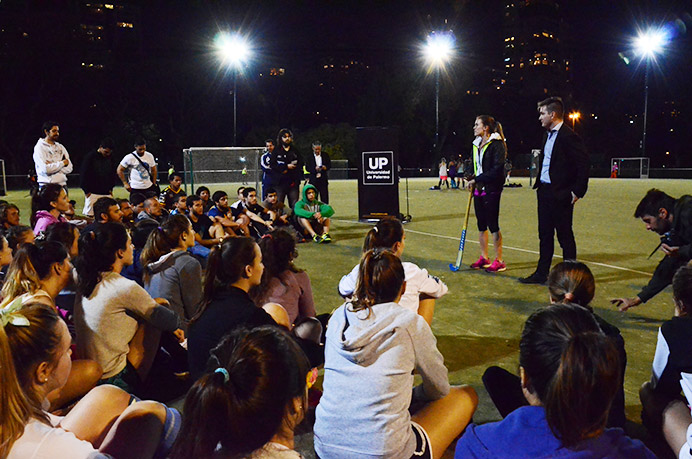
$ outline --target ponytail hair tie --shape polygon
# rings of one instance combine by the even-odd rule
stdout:
[[[566,292],[564,296],[565,300],[572,302],[574,299],[575,298],[573,293],[571,292]]]
[[[164,231],[162,227],[160,226],[157,227],[158,231],[162,232]]]
[[[223,374],[224,378],[224,383],[228,383],[230,377],[229,373],[227,369],[222,367],[218,367],[220,368],[215,369],[214,373],[219,373]]]
[[[379,230],[377,226],[374,226],[373,230],[377,233],[379,232]]]

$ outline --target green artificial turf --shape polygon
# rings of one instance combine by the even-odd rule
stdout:
[[[481,404],[474,420],[480,422],[498,419],[498,415],[482,390],[481,375],[489,365],[498,365],[512,371],[517,371],[519,336],[526,317],[534,310],[549,303],[546,286],[518,284],[517,278],[533,273],[538,255],[536,197],[526,178],[511,179],[523,187],[504,189],[501,203],[500,220],[507,272],[492,274],[470,270],[467,266],[479,257],[475,216],[471,215],[462,271],[452,273],[447,266],[455,260],[468,194],[462,190],[429,191],[438,179],[409,179],[411,223],[406,225],[406,244],[403,259],[416,263],[447,283],[450,292],[437,302],[433,328],[454,384],[468,383],[480,392]],[[590,266],[596,278],[596,295],[592,305],[596,313],[620,329],[624,338],[628,357],[625,386],[628,419],[638,421],[640,408],[638,389],[649,377],[658,328],[661,322],[672,316],[673,310],[670,289],[664,291],[648,303],[622,314],[609,304],[609,299],[621,296],[634,296],[648,280],[663,253],[647,258],[659,241],[658,235],[646,231],[643,223],[633,217],[634,208],[649,188],[659,188],[676,197],[690,191],[688,180],[633,180],[591,179],[586,197],[575,205],[574,224],[579,259]],[[363,238],[371,225],[357,222],[357,186],[355,181],[333,181],[330,185],[331,204],[336,210],[331,231],[334,241],[331,245],[308,243],[299,245],[297,265],[307,271],[311,278],[318,312],[329,312],[341,304],[337,291],[338,280],[358,262]],[[13,191],[6,199],[19,205],[23,222],[28,221],[29,203],[26,191]],[[81,211],[83,200],[82,190],[74,189],[71,193]],[[221,188],[234,195],[236,184],[211,187],[212,191]],[[402,211],[406,208],[403,182],[400,199]],[[117,188],[116,196],[126,196],[123,188]],[[562,254],[556,240],[556,254]]]

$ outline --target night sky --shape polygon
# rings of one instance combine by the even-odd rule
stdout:
[[[222,30],[240,30],[253,43],[253,57],[238,80],[238,145],[256,146],[285,126],[294,130],[298,147],[307,153],[309,142],[317,136],[339,156],[355,158],[354,130],[356,126],[401,126],[402,164],[407,167],[430,167],[441,156],[468,153],[473,121],[477,114],[493,114],[504,124],[511,158],[518,160],[540,144],[541,133],[534,106],[545,94],[516,93],[507,88],[495,91],[492,78],[502,77],[504,36],[502,1],[332,1],[279,2],[173,1],[112,2],[125,7],[134,25],[128,40],[110,37],[99,48],[85,43],[80,35],[80,24],[90,21],[82,1],[0,1],[0,6],[0,157],[5,158],[9,173],[24,174],[31,166],[31,153],[44,120],[55,119],[61,123],[61,139],[76,163],[106,135],[116,139],[118,157],[130,151],[134,137],[144,135],[161,162],[171,161],[181,168],[181,149],[190,146],[230,146],[233,138],[232,74],[220,65],[212,46],[215,35]],[[692,4],[688,1],[559,1],[563,50],[570,61],[570,88],[564,96],[570,110],[580,110],[585,117],[575,126],[591,150],[594,172],[606,167],[610,156],[638,156],[642,126],[644,71],[636,58],[627,66],[617,54],[631,49],[631,37],[648,24],[672,26],[675,35],[650,72],[648,152],[654,167],[692,167],[690,149],[690,83]],[[457,53],[442,79],[440,93],[440,149],[434,150],[434,79],[420,58],[419,46],[431,30],[451,29],[457,38]],[[325,65],[342,65],[357,62],[342,71],[323,70]],[[285,68],[283,77],[268,77],[269,68]],[[84,68],[91,61],[104,63],[103,69]]]

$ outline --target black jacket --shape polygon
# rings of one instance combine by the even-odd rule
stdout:
[[[305,162],[307,170],[309,174],[309,182],[314,184],[318,180],[328,182],[328,172],[331,168],[331,161],[329,155],[323,151],[320,156],[322,157],[322,165],[327,168],[321,172],[321,177],[318,179],[316,176],[316,164],[315,157],[314,153],[310,153],[307,157]]]
[[[120,183],[116,171],[118,164],[111,156],[105,157],[97,151],[92,151],[84,158],[80,172],[80,187],[85,193],[93,193],[103,195],[109,195],[116,184]]]
[[[571,202],[571,192],[581,199],[586,194],[588,186],[589,168],[590,170],[589,156],[583,143],[579,136],[564,123],[559,130],[553,147],[549,169],[552,191],[558,201]],[[534,188],[538,188],[541,184],[540,175],[544,157],[544,151],[542,150],[539,158],[538,167],[539,180],[534,184]],[[547,131],[543,138],[543,146],[547,140]]]
[[[280,145],[275,147],[270,159],[270,174],[273,183],[285,186],[298,186],[301,181],[302,175],[302,162],[299,154],[295,147],[291,145],[287,151]],[[297,167],[294,169],[288,169],[287,165],[294,161],[297,161]]]
[[[501,191],[504,185],[505,179],[504,165],[506,157],[506,149],[502,140],[491,140],[485,150],[481,161],[483,173],[474,178],[478,188],[490,192]]]

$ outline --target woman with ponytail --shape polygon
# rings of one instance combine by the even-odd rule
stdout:
[[[474,169],[474,177],[467,182],[467,187],[474,195],[474,206],[479,233],[479,241],[481,252],[479,259],[470,266],[474,269],[485,269],[489,272],[501,272],[506,270],[506,265],[503,260],[502,249],[502,236],[499,226],[499,218],[500,200],[505,180],[504,165],[507,154],[507,149],[501,125],[492,116],[481,115],[476,118],[473,130],[475,137],[472,156]],[[488,230],[492,234],[495,253],[495,260],[491,263],[488,253]]]
[[[260,284],[264,268],[262,261],[262,254],[259,247],[252,238],[244,237],[228,238],[213,248],[209,256],[204,277],[203,296],[202,305],[196,316],[192,318],[188,330],[188,355],[190,371],[193,377],[199,377],[206,367],[210,352],[227,333],[240,326],[251,328],[263,325],[275,325],[279,322],[288,324],[288,316],[283,309],[284,319],[275,319],[263,309],[256,306],[249,295],[250,290]]]
[[[2,386],[0,393],[0,457],[14,459],[49,457],[57,459],[104,458],[109,457],[150,458],[156,454],[164,458],[176,437],[180,423],[180,413],[155,402],[138,402],[129,394],[113,386],[103,386],[93,389],[73,407],[66,417],[55,416],[44,410],[50,394],[62,389],[71,374],[71,338],[66,326],[52,308],[39,303],[14,301],[0,309],[0,379]]]
[[[332,315],[326,332],[324,391],[316,410],[316,420],[314,428],[316,453],[321,457],[407,458],[412,457],[439,458],[470,421],[477,404],[477,395],[471,387],[450,387],[446,368],[430,328],[421,316],[397,304],[405,290],[405,273],[399,257],[389,250],[375,249],[366,251],[361,261],[353,300],[339,307]],[[413,388],[414,371],[422,377],[422,385]],[[409,412],[413,399],[415,406],[424,405],[411,416]]]
[[[285,308],[289,316],[290,323],[294,324],[297,320],[307,318],[314,318],[316,315],[310,279],[307,273],[294,265],[293,260],[298,256],[295,239],[291,234],[281,228],[262,237],[259,242],[265,268],[260,285],[252,293],[256,304],[262,305],[270,302],[277,303]]]
[[[422,269],[412,262],[402,262],[405,274],[406,289],[398,303],[403,307],[417,313],[423,317],[428,324],[432,323],[435,301],[445,295],[448,291],[447,286],[438,278],[429,274],[426,269]],[[392,217],[387,217],[380,220],[366,235],[363,246],[363,253],[376,248],[387,249],[394,253],[397,257],[401,258],[405,245],[405,235],[403,226],[399,220]],[[359,274],[359,263],[349,273],[341,278],[338,288],[342,297],[347,298],[353,296]]]
[[[75,322],[77,334],[77,347],[80,354],[97,361],[104,371],[101,383],[111,383],[130,392],[137,392],[147,377],[159,344],[161,331],[178,331],[178,316],[167,307],[168,302],[160,298],[154,299],[135,282],[120,275],[123,268],[133,263],[133,245],[125,227],[118,223],[104,223],[95,230],[81,234],[79,241],[79,257],[74,261],[78,276],[77,285],[77,300],[75,306]]]
[[[620,428],[607,429],[606,424],[610,407],[621,382],[620,368],[618,352],[612,340],[605,336],[591,313],[580,305],[558,304],[537,311],[528,318],[521,336],[519,364],[522,391],[530,406],[519,407],[502,421],[479,426],[471,425],[457,444],[455,458],[478,457],[499,457],[509,455],[516,458],[553,457],[607,457],[652,458],[656,457],[639,441],[628,438]]]
[[[31,224],[36,235],[42,232],[51,224],[59,222],[67,222],[63,214],[69,210],[69,201],[65,189],[61,186],[57,184],[48,184],[34,193],[32,197],[32,209]]]
[[[620,383],[611,407],[606,426],[624,428],[626,420],[624,390],[623,384],[627,359],[624,340],[618,328],[612,325],[593,312],[590,302],[594,298],[595,290],[595,279],[589,268],[584,263],[573,261],[567,261],[556,264],[552,269],[548,277],[548,288],[551,303],[573,304],[584,308],[593,315],[601,330],[614,344],[619,354],[620,374]],[[529,403],[522,393],[520,378],[504,369],[493,365],[485,371],[482,379],[487,391],[499,412],[504,418],[516,409]]]
[[[289,334],[277,327],[263,326],[252,329],[237,328],[223,339],[212,351],[207,370],[188,392],[184,407],[185,416],[181,433],[171,455],[173,459],[228,457],[250,457],[254,459],[273,458],[301,458],[294,450],[294,430],[304,417],[308,408],[307,391],[317,375],[311,371],[307,358]]]
[[[64,246],[57,242],[39,242],[35,244],[25,244],[18,251],[9,267],[5,283],[2,290],[3,299],[0,308],[4,308],[17,300],[21,303],[40,303],[49,307],[59,313],[64,319],[69,317],[67,311],[59,310],[54,302],[59,293],[72,280],[72,265]],[[62,390],[50,394],[47,398],[50,402],[50,409],[55,410],[82,396],[95,386],[102,374],[101,367],[94,360],[73,360],[72,370]]]
[[[194,231],[190,222],[187,217],[181,214],[170,216],[160,227],[150,233],[141,255],[141,263],[143,267],[143,280],[146,291],[154,298],[163,298],[168,301],[172,310],[177,313],[180,320],[179,326],[183,331],[187,331],[187,327],[191,318],[197,313],[202,301],[202,268],[200,262],[187,251],[195,244]]]

